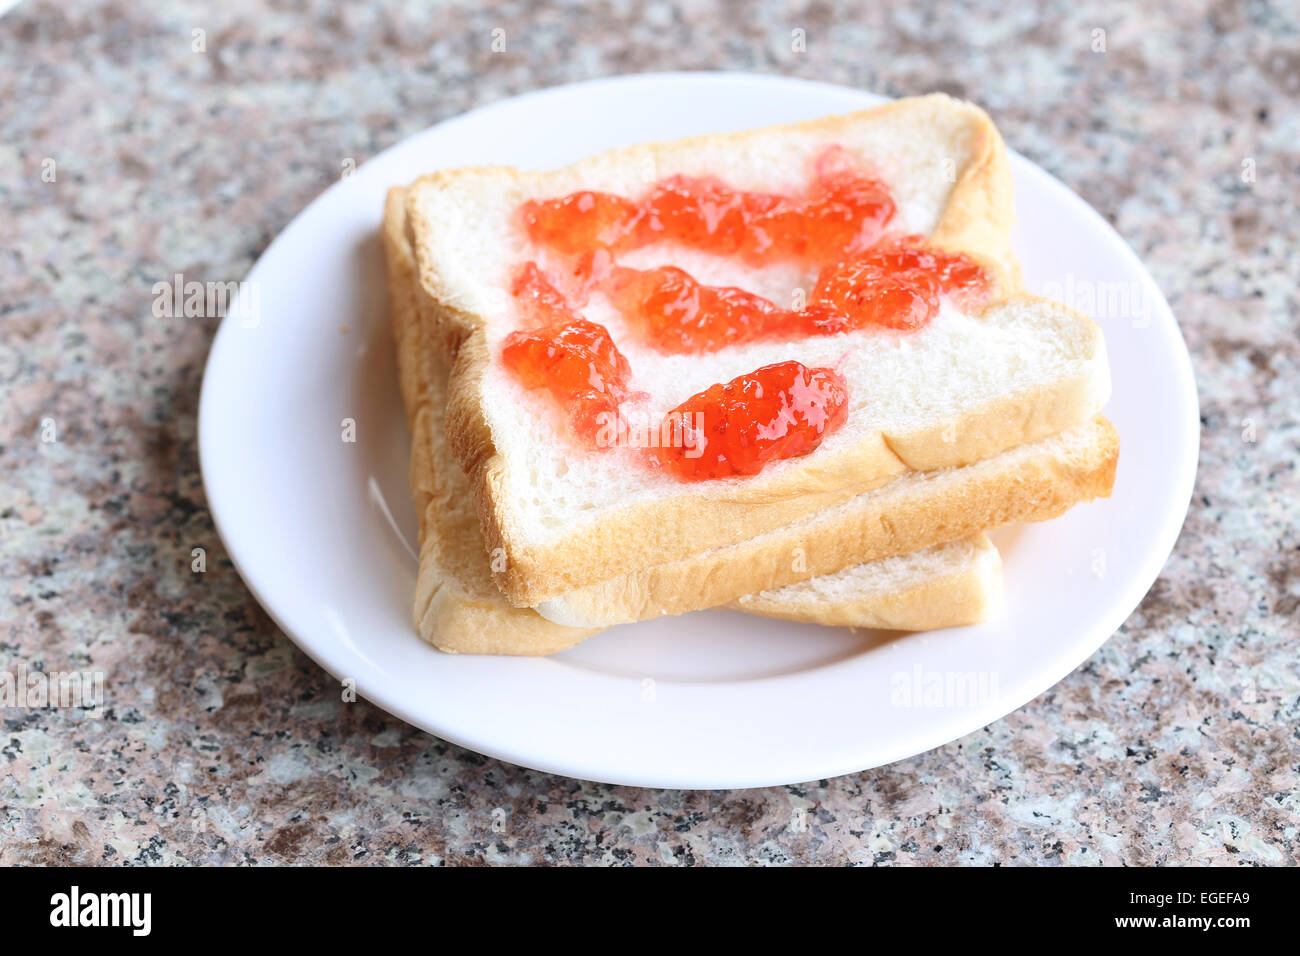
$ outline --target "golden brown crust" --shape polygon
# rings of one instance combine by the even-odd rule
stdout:
[[[462,580],[444,565],[448,541],[438,541],[434,533],[422,537],[419,571],[416,584],[414,616],[416,629],[422,638],[444,652],[474,654],[547,655],[572,646],[602,629],[565,627],[546,620],[532,610],[511,606],[494,588],[491,594],[473,593],[463,585]],[[430,502],[421,521],[422,526],[434,527],[438,516],[430,513],[438,504]],[[480,554],[469,553],[462,556],[468,560],[486,563]]]
[[[544,620],[533,611],[515,608],[505,602],[491,579],[487,555],[478,547],[479,531],[475,512],[461,501],[469,492],[468,484],[446,466],[454,466],[449,449],[434,446],[443,430],[434,426],[442,419],[441,403],[445,400],[445,375],[436,375],[436,366],[444,361],[431,350],[426,325],[421,322],[415,292],[414,262],[405,234],[404,189],[390,189],[385,206],[383,237],[387,265],[390,317],[397,354],[399,383],[412,437],[410,483],[419,525],[420,556],[414,603],[414,620],[421,637],[447,653],[548,654],[573,645],[598,629],[566,627]]]
[[[953,541],[979,531],[1012,522],[1045,520],[1058,516],[1076,504],[1110,494],[1118,458],[1119,438],[1112,424],[1099,415],[1086,427],[1087,437],[1064,451],[1051,442],[1044,443],[1044,451],[1018,457],[1014,465],[990,461],[945,473],[941,490],[934,479],[899,479],[904,485],[857,497],[843,507],[831,509],[795,526],[760,535],[747,541],[598,582],[541,605],[538,610],[552,620],[605,626],[715,606],[767,588],[779,587],[850,566]]]
[[[831,600],[820,599],[815,592],[803,597],[792,597],[789,588],[743,596],[727,606],[749,613],[831,626],[894,630],[928,630],[979,623],[989,617],[1001,596],[1001,559],[996,549],[981,533],[976,559],[946,574],[930,577],[885,593],[876,592]]]
[[[983,120],[978,126],[970,160],[961,171],[943,215],[928,241],[941,249],[972,254],[996,277],[998,297],[1009,297],[1024,290],[1019,262],[1011,250],[1010,233],[1014,218],[1014,193],[1013,180],[1005,144],[991,119],[981,113]]]

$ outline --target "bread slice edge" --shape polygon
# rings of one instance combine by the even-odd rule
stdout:
[[[1077,504],[1110,494],[1118,462],[1119,440],[1113,425],[1100,415],[1092,421],[1053,437],[1013,449],[974,465],[901,476],[882,488],[855,497],[804,520],[727,547],[715,549],[630,574],[619,575],[538,604],[537,612],[557,623],[573,626],[608,626],[737,601],[741,596],[839,571],[848,566],[915,551],[1012,522],[1040,521],[1059,516]]]

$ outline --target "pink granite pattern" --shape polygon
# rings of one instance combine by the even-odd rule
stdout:
[[[61,3],[26,0],[0,19],[0,204],[9,236],[0,255],[0,660],[38,670],[101,669],[113,677],[103,718],[64,708],[0,708],[0,863],[670,863],[1275,864],[1300,862],[1300,342],[1296,224],[1300,219],[1300,65],[1294,9],[1192,0],[1171,13],[1078,0],[1027,7],[975,0],[959,21],[922,2],[858,5],[853,16],[830,4],[564,6],[231,3]],[[341,704],[335,683],[290,644],[260,609],[228,562],[206,509],[195,449],[195,418],[201,375],[216,319],[154,317],[150,287],[177,272],[200,279],[239,280],[283,225],[338,176],[340,156],[362,159],[465,109],[540,86],[614,73],[698,68],[752,70],[828,80],[898,95],[941,89],[976,99],[994,115],[1009,143],[1064,180],[1111,220],[1150,266],[1180,319],[1194,359],[1203,408],[1202,465],[1188,524],[1162,577],[1129,622],[1075,674],[1018,712],[942,749],[876,771],[762,791],[691,793],[598,786],[519,769],[439,741],[365,703]],[[490,52],[491,30],[506,29],[509,53]],[[207,573],[191,572],[192,548],[207,549]],[[806,31],[807,52],[791,52],[791,30]]]

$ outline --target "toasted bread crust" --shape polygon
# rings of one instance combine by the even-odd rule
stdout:
[[[444,652],[491,654],[549,654],[575,644],[599,629],[566,627],[547,621],[531,610],[512,607],[502,597],[491,578],[487,554],[476,546],[480,534],[475,513],[447,499],[454,491],[445,479],[445,468],[455,466],[448,448],[436,446],[446,388],[434,371],[444,361],[429,340],[430,328],[421,322],[415,292],[414,262],[405,234],[405,188],[390,189],[386,201],[382,237],[386,255],[390,316],[397,356],[399,382],[412,439],[410,484],[419,526],[419,568],[414,599],[414,620],[420,636]]]
[[[750,540],[602,581],[538,605],[539,614],[566,625],[606,626],[718,605],[770,587],[779,587],[856,564],[915,551],[1010,522],[1046,520],[1058,516],[1076,504],[1111,494],[1118,458],[1119,438],[1111,423],[1100,416],[1075,431],[1080,433],[1067,449],[1052,440],[1009,464],[998,458],[921,480],[901,479],[898,485],[857,497],[797,525],[758,535]]]
[[[870,593],[828,601],[814,590],[803,591],[790,587],[743,596],[727,605],[734,609],[776,618],[796,620],[832,626],[896,630],[926,630],[978,623],[988,618],[1001,599],[1002,589],[1001,559],[997,550],[984,534],[974,537],[975,559],[948,574],[938,575],[886,593]]]

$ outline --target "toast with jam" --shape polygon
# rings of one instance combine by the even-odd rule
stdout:
[[[567,626],[590,627],[721,604],[958,540],[1005,521],[1042,519],[1109,490],[1116,450],[1113,428],[1095,417],[1110,394],[1102,333],[1089,318],[1064,306],[1024,294],[1010,245],[1011,185],[1004,145],[985,113],[970,105],[936,94],[802,124],[619,149],[547,173],[497,167],[451,170],[420,178],[405,192],[405,235],[413,254],[415,304],[431,350],[448,363],[445,437],[468,482],[494,581],[507,600]]]
[[[531,609],[511,606],[492,579],[490,555],[485,552],[468,480],[447,445],[444,416],[449,367],[446,357],[430,345],[431,323],[421,321],[414,282],[414,264],[404,226],[404,190],[392,189],[386,203],[382,237],[386,255],[391,322],[397,346],[399,377],[412,437],[411,488],[419,520],[420,560],[413,615],[422,638],[446,652],[530,655],[548,654],[572,646],[601,627],[570,627],[550,622]],[[1001,560],[985,534],[978,534],[910,554],[850,567],[837,573],[743,597],[727,606],[752,613],[793,620],[855,627],[923,630],[977,623],[988,615],[1001,595]]]

